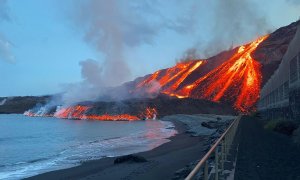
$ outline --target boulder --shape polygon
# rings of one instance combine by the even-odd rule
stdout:
[[[135,162],[139,163],[146,162],[148,161],[143,157],[135,155],[127,155],[119,157],[118,157],[114,160],[114,164],[118,164],[126,162]]]

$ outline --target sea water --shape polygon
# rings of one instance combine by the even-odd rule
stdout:
[[[60,119],[49,117],[29,117],[21,115],[11,114],[13,115],[0,115],[0,179],[18,179],[28,177],[42,173],[55,170],[72,167],[78,165],[82,162],[89,160],[98,159],[105,157],[112,157],[147,151],[159,146],[169,141],[168,138],[175,135],[177,132],[171,122],[155,120],[135,121],[102,121],[80,120],[72,120]]]

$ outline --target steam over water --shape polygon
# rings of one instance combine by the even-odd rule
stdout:
[[[169,141],[167,138],[173,136],[177,133],[172,123],[163,121],[157,121],[153,120],[129,122],[128,121],[114,122],[79,120],[65,120],[53,118],[34,117],[28,117],[21,115],[0,115],[0,179],[18,179],[31,176],[50,171],[74,166],[79,164],[83,161],[105,157],[112,157],[150,150]]]

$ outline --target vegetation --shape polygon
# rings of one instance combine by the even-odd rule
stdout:
[[[275,120],[271,120],[267,121],[265,125],[264,124],[264,128],[270,130],[280,133],[290,136],[293,135],[294,131],[299,127],[299,123],[295,122],[295,121],[279,119],[273,119]]]

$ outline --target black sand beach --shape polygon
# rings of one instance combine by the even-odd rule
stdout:
[[[98,160],[87,161],[80,165],[72,168],[54,171],[27,178],[31,179],[87,179],[91,180],[96,179],[103,179],[107,180],[112,179],[141,179],[145,180],[150,179],[173,179],[175,176],[175,172],[184,168],[191,163],[194,163],[201,159],[207,149],[208,143],[210,136],[206,135],[200,135],[196,136],[191,134],[191,126],[195,126],[195,119],[191,118],[199,118],[198,116],[178,115],[180,116],[173,116],[174,120],[172,120],[178,132],[176,136],[170,138],[171,141],[160,146],[152,150],[135,154],[135,155],[145,157],[148,162],[126,162],[118,164],[113,164],[116,157],[112,158],[105,158]],[[189,126],[175,118],[183,119],[192,122]],[[201,127],[201,122],[200,118],[198,122]],[[196,128],[199,130],[202,132],[202,129]]]
[[[67,169],[50,172],[39,175],[29,178],[30,179],[101,179],[172,179],[176,171],[182,168],[186,165],[196,160],[200,159],[203,154],[204,141],[204,137],[191,137],[190,134],[184,133],[186,129],[184,124],[180,122],[176,122],[175,125],[179,134],[169,139],[172,140],[171,141],[150,151],[139,153],[137,155],[144,157],[149,161],[142,163],[127,162],[114,165],[114,160],[117,158],[107,158],[96,160],[86,162],[79,166]]]

